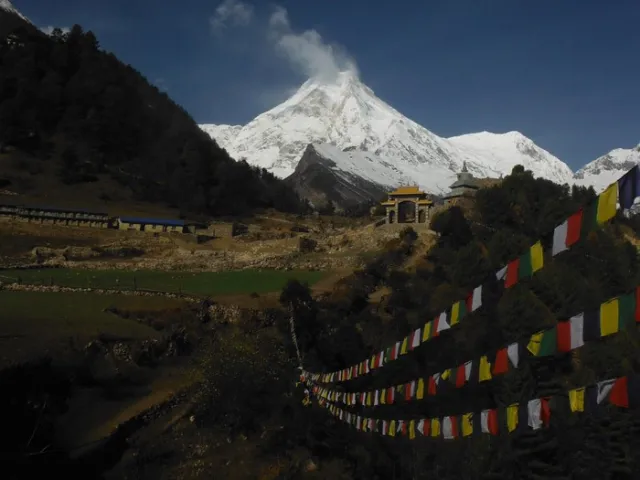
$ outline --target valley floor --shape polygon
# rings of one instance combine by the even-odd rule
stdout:
[[[53,366],[73,373],[76,383],[68,400],[69,410],[57,420],[55,444],[80,457],[105,447],[107,440],[123,425],[155,409],[157,416],[131,441],[140,448],[175,442],[174,454],[188,458],[176,470],[209,471],[217,464],[234,470],[226,478],[276,478],[280,468],[271,457],[263,461],[245,462],[273,432],[264,431],[252,439],[226,439],[210,431],[211,439],[198,439],[198,429],[194,431],[191,400],[173,400],[181,392],[198,392],[206,369],[203,365],[206,349],[200,344],[216,337],[222,324],[239,324],[267,309],[279,308],[280,291],[290,278],[309,284],[314,295],[328,295],[338,283],[399,233],[397,228],[374,228],[366,222],[319,218],[295,219],[270,215],[256,218],[253,233],[231,239],[217,239],[200,245],[182,238],[168,236],[150,237],[140,232],[100,231],[79,227],[44,226],[18,222],[0,221],[0,294],[3,313],[0,323],[0,370],[36,361],[44,356],[53,359]],[[201,468],[189,450],[202,449],[217,445],[215,454],[208,453],[210,465]],[[111,478],[131,472],[133,459],[127,453]],[[211,304],[206,310],[212,322],[202,323],[202,301],[207,297]],[[314,241],[312,250],[300,249],[302,236]],[[174,408],[163,410],[165,402],[173,402]],[[277,432],[277,417],[271,427]]]

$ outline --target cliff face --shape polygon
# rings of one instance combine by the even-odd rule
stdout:
[[[324,205],[331,201],[337,208],[344,208],[371,201],[378,202],[389,188],[364,179],[358,175],[339,169],[337,162],[319,152],[313,144],[308,144],[293,174],[288,177],[285,181],[291,185],[301,197],[305,198],[317,207]]]

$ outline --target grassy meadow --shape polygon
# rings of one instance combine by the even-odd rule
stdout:
[[[276,292],[282,289],[289,279],[293,278],[312,285],[326,276],[327,272],[311,271],[245,270],[217,272],[203,272],[195,273],[143,270],[133,271],[116,269],[104,270],[61,269],[44,269],[40,270],[0,270],[0,281],[7,282],[20,281],[25,284],[52,285],[81,288],[103,288],[128,290],[137,289],[197,295],[220,295]]]

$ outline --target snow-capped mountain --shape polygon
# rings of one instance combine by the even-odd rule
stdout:
[[[25,21],[29,23],[31,23],[29,19],[16,9],[9,0],[0,0],[0,9],[13,14],[19,17]]]
[[[302,85],[295,94],[283,103],[260,115],[246,125],[200,125],[208,133],[236,159],[246,158],[249,163],[265,168],[281,178],[285,178],[293,173],[308,144],[329,144],[335,147],[331,158],[339,171],[357,175],[387,187],[395,187],[402,183],[416,183],[428,192],[445,193],[466,160],[470,172],[479,177],[495,177],[510,173],[513,165],[522,164],[536,175],[562,183],[571,181],[573,173],[568,166],[518,132],[499,134],[485,132],[449,138],[440,137],[411,120],[377,97],[372,90],[362,83],[354,72],[347,71],[339,74],[333,81],[309,80]],[[353,150],[350,155],[337,154],[345,149]]]
[[[575,173],[574,178],[574,183],[585,186],[593,186],[597,193],[603,190],[636,165],[640,164],[640,144],[632,149],[627,149],[617,148],[589,163]]]
[[[309,144],[302,155],[292,175],[288,176],[285,181],[292,185],[299,194],[310,201],[314,205],[323,205],[331,202],[336,206],[343,208],[349,205],[357,204],[372,200],[380,200],[390,187],[413,182],[404,173],[396,169],[392,164],[369,152],[360,151],[352,147],[343,151],[330,144]]]

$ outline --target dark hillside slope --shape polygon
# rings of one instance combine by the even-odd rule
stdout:
[[[6,35],[15,30],[22,27],[33,33],[37,33],[38,32],[37,28],[19,16],[14,13],[4,9],[0,7],[0,38],[4,38]]]
[[[236,162],[201,130],[190,116],[164,93],[153,86],[135,69],[122,63],[112,54],[101,51],[95,35],[76,25],[68,35],[59,31],[50,36],[46,36],[23,23],[0,41],[0,177],[5,188],[27,189],[45,175],[49,191],[80,184],[97,183],[106,197],[102,183],[107,180],[118,188],[132,193],[135,199],[161,203],[187,211],[208,213],[213,215],[246,213],[256,208],[272,207],[283,211],[297,211],[302,205],[292,189],[265,171],[250,167],[246,162]],[[2,15],[2,30],[6,32],[12,16]],[[84,190],[98,192],[100,188]]]
[[[388,245],[386,252],[352,277],[329,299],[312,302],[290,287],[298,343],[307,368],[314,371],[334,372],[366,359],[432,319],[477,286],[483,285],[483,306],[438,338],[361,378],[328,386],[338,391],[359,392],[406,384],[416,378],[426,378],[486,355],[493,366],[497,350],[519,341],[520,365],[501,375],[492,370],[494,379],[480,383],[477,370],[470,382],[456,389],[456,374],[438,383],[437,394],[372,408],[356,406],[337,405],[354,414],[389,419],[432,418],[503,407],[534,398],[557,396],[551,408],[551,426],[536,432],[526,428],[510,433],[504,432],[505,418],[500,418],[500,433],[494,437],[483,434],[458,440],[385,438],[377,434],[362,433],[327,414],[324,423],[300,407],[281,434],[297,449],[308,448],[320,463],[342,459],[346,478],[379,478],[517,480],[593,478],[640,479],[640,455],[631,446],[640,442],[640,416],[638,410],[613,407],[607,400],[595,410],[590,404],[584,414],[569,414],[567,390],[620,376],[640,373],[640,334],[636,325],[619,326],[621,332],[600,338],[600,317],[596,316],[597,334],[585,335],[585,345],[568,353],[560,352],[553,341],[547,354],[532,355],[526,346],[535,332],[555,326],[580,312],[600,314],[600,305],[611,298],[634,291],[640,280],[640,260],[637,250],[625,238],[639,223],[620,214],[597,230],[583,223],[580,240],[567,251],[554,257],[549,254],[554,228],[595,197],[594,190],[556,185],[518,167],[499,184],[479,191],[472,211],[466,217],[457,206],[435,215],[430,227],[438,233],[437,241],[412,272],[402,271],[401,265],[412,252],[415,233]],[[494,272],[539,240],[547,251],[544,268],[508,289],[500,288]],[[390,292],[380,304],[372,305],[368,300],[381,284]],[[287,339],[287,317],[280,323],[283,334]],[[291,356],[296,350],[288,340]]]

